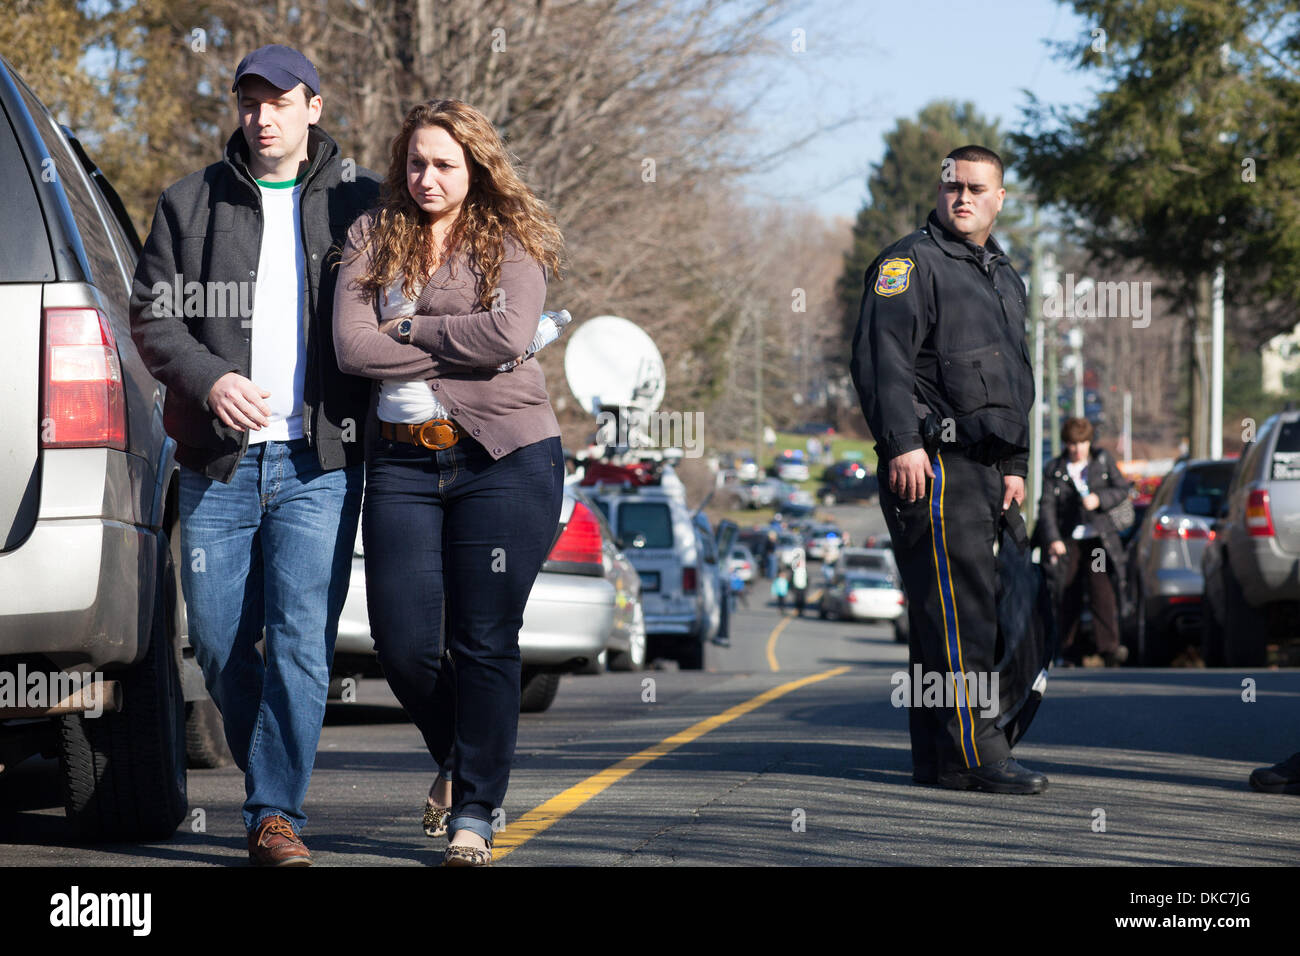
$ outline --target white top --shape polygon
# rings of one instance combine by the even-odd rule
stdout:
[[[435,418],[450,418],[447,409],[435,398],[427,379],[386,379],[382,381],[377,407],[377,416],[380,421],[407,424],[420,424]],[[380,306],[380,322],[415,314],[415,300],[406,298],[402,293],[403,275],[399,274],[386,290]],[[418,298],[421,288],[415,288],[414,295]]]
[[[1090,492],[1087,484],[1083,477],[1083,472],[1089,463],[1087,459],[1077,462],[1067,461],[1067,471],[1071,480],[1082,497],[1086,497]],[[1079,540],[1098,536],[1098,532],[1091,523],[1086,522],[1076,526],[1072,534],[1072,539]]]
[[[269,426],[248,432],[250,445],[270,440],[287,441],[303,437],[302,415],[306,354],[304,315],[306,293],[306,265],[302,239],[300,209],[301,183],[266,184],[258,180],[263,212],[263,225],[251,320],[251,381],[271,395],[265,400],[271,410]]]

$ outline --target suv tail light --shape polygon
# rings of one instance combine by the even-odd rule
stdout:
[[[1275,535],[1275,530],[1271,518],[1269,492],[1265,489],[1255,489],[1250,491],[1245,515],[1245,525],[1250,536],[1271,537]]]
[[[602,538],[599,524],[587,506],[580,501],[575,501],[569,521],[553,546],[544,569],[604,576]]]
[[[682,574],[682,588],[684,593],[689,594],[695,593],[697,587],[696,568],[684,568]]]
[[[41,427],[41,445],[45,448],[70,447],[108,447],[122,450],[126,449],[126,409],[121,365],[114,337],[105,316],[95,308],[46,308],[44,312],[44,396]]]

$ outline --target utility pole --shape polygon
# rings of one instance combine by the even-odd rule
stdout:
[[[1060,456],[1060,412],[1058,400],[1059,390],[1059,373],[1057,316],[1052,316],[1051,321],[1046,323],[1047,364],[1048,382],[1047,386],[1049,406],[1050,445],[1053,458]]]
[[[1216,267],[1212,290],[1212,331],[1209,442],[1209,456],[1219,460],[1223,455],[1223,440],[1222,429],[1223,419],[1224,299],[1225,273],[1224,265],[1221,261]]]
[[[764,475],[763,466],[763,345],[763,323],[762,308],[750,304],[755,326],[754,342],[755,374],[755,437],[754,458],[760,479]]]
[[[1132,393],[1129,389],[1123,392],[1123,421],[1122,444],[1124,460],[1128,461],[1132,460]]]
[[[1036,522],[1042,472],[1042,415],[1043,371],[1042,367],[1044,327],[1042,319],[1043,301],[1042,239],[1039,227],[1039,206],[1035,201],[1031,225],[1032,237],[1028,325],[1031,338],[1031,353],[1033,357],[1034,399],[1030,409],[1030,445],[1025,508],[1031,526]]]

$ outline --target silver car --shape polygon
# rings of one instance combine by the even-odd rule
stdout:
[[[1167,665],[1193,636],[1199,637],[1204,583],[1202,560],[1204,549],[1215,535],[1212,525],[1221,509],[1236,462],[1229,460],[1196,460],[1179,462],[1160,484],[1128,546],[1127,572],[1134,608],[1132,627],[1133,659],[1140,666]]]
[[[675,658],[683,669],[702,669],[704,661],[704,646],[718,634],[723,622],[723,592],[716,543],[707,525],[700,529],[682,497],[658,485],[626,488],[615,493],[605,491],[592,495],[627,549],[626,554],[640,574],[650,658],[661,657]]]
[[[1295,660],[1293,641],[1300,632],[1295,623],[1300,612],[1300,411],[1284,411],[1267,419],[1235,468],[1223,511],[1214,526],[1215,536],[1205,549],[1202,564],[1204,574],[1206,623],[1203,650],[1206,663],[1233,666],[1262,666],[1269,662],[1271,648],[1275,648],[1282,664]]]
[[[556,697],[561,675],[595,668],[596,662],[612,648],[615,668],[642,666],[645,650],[644,623],[638,596],[606,553],[606,536],[602,533],[600,516],[587,497],[570,485],[566,485],[557,537],[527,600],[519,641],[522,663],[521,711],[528,712],[545,711]],[[366,599],[363,542],[358,533],[347,599],[340,620],[334,658],[335,692],[343,678],[359,674],[378,674],[374,644],[370,631]]]

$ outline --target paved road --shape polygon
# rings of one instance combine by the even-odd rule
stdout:
[[[1300,748],[1300,671],[1058,670],[1032,731],[1016,753],[1025,764],[1048,773],[1052,784],[1043,795],[1017,797],[955,792],[912,785],[905,712],[890,705],[891,675],[904,666],[906,652],[885,626],[782,617],[755,595],[736,615],[731,649],[710,647],[705,672],[664,671],[565,677],[555,704],[545,713],[524,716],[497,855],[504,866],[592,865],[1131,864],[1295,865],[1300,859],[1300,798],[1257,795],[1245,785],[1249,770]],[[309,799],[308,843],[321,865],[435,863],[438,849],[419,829],[419,808],[430,779],[428,756],[382,680],[360,682],[357,703],[330,705]],[[244,790],[234,769],[190,772],[190,802],[203,831],[185,826],[169,844],[84,848],[66,844],[53,762],[29,762],[0,778],[0,865],[242,864],[246,858],[238,807]],[[1242,680],[1256,681],[1256,701],[1242,701]],[[852,519],[871,524],[879,512],[860,508]]]

